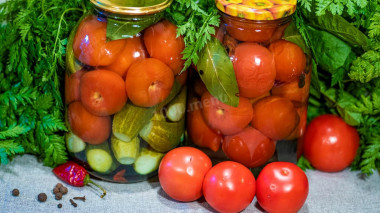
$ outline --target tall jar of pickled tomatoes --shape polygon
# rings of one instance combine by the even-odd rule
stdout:
[[[215,161],[230,160],[239,162],[250,168],[259,168],[272,161],[285,161],[296,162],[301,150],[300,139],[305,131],[309,90],[311,73],[311,55],[292,20],[292,15],[296,9],[296,0],[216,0],[216,6],[219,10],[222,22],[215,35],[224,48],[232,64],[234,76],[229,78],[229,81],[236,81],[238,89],[236,95],[239,99],[237,106],[232,106],[217,97],[218,91],[209,91],[209,85],[197,76],[204,76],[204,71],[198,69],[198,75],[194,75],[191,80],[193,88],[190,92],[187,117],[187,131],[189,138],[194,145],[203,148]]]
[[[185,46],[183,38],[176,36],[176,26],[167,20],[163,19],[163,11],[171,4],[172,0],[136,1],[104,0],[90,0],[94,6],[93,11],[81,18],[71,33],[67,48],[65,87],[66,119],[69,131],[66,136],[67,149],[72,156],[89,170],[91,174],[105,180],[117,182],[134,182],[144,180],[155,174],[161,159],[165,153],[179,145],[184,138],[186,98],[187,93],[185,83],[187,76],[187,72],[181,72],[184,63],[181,53]]]

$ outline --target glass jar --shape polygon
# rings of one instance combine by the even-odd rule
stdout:
[[[241,163],[250,168],[259,168],[272,161],[285,161],[296,162],[301,150],[299,139],[303,135],[306,125],[308,99],[311,73],[311,55],[292,20],[292,16],[296,8],[296,0],[227,1],[223,0],[216,0],[216,6],[220,12],[222,25],[217,29],[215,36],[224,46],[232,64],[239,92],[239,103],[236,108],[220,101],[208,91],[206,86],[198,75],[192,75],[191,82],[193,88],[189,93],[190,100],[188,104],[187,123],[187,131],[190,141],[196,146],[200,147],[216,162],[230,159]]]
[[[92,175],[108,181],[119,182],[135,182],[145,180],[155,174],[161,159],[166,152],[178,146],[183,139],[185,129],[186,85],[187,72],[181,72],[184,64],[181,53],[185,45],[182,37],[176,37],[176,26],[163,18],[163,10],[171,4],[172,0],[136,1],[104,0],[91,0],[95,7],[93,11],[83,17],[72,31],[67,48],[67,70],[65,78],[65,98],[67,123],[69,130],[66,136],[67,149],[72,156],[89,170]]]

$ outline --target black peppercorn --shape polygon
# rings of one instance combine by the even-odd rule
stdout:
[[[60,202],[58,205],[58,208],[62,208],[62,204]]]
[[[19,196],[19,190],[17,189],[13,189],[12,191],[12,195],[15,196]]]
[[[45,202],[47,199],[47,195],[44,193],[40,193],[38,196],[38,201],[43,202]]]
[[[57,187],[58,189],[64,186],[60,183],[57,183],[56,185],[56,189]]]

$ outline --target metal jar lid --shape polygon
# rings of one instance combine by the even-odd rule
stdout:
[[[113,13],[125,15],[144,15],[157,13],[162,11],[168,7],[169,7],[173,0],[90,0],[96,7],[108,12]]]
[[[216,0],[216,5],[218,9],[222,12],[231,16],[242,18],[250,20],[274,20],[283,18],[291,15],[296,11],[297,0]]]

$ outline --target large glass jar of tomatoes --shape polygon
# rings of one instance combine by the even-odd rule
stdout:
[[[176,37],[176,26],[163,18],[163,10],[171,4],[171,0],[137,1],[91,0],[95,9],[81,19],[71,33],[67,48],[67,70],[65,78],[65,92],[66,114],[69,131],[66,136],[67,150],[94,175],[104,180],[119,182],[134,182],[144,180],[155,174],[161,159],[166,152],[179,145],[183,138],[185,126],[186,90],[185,84],[187,73],[182,71],[184,62],[181,54],[185,45],[182,37]]]
[[[298,140],[303,134],[306,126],[307,108],[311,71],[311,55],[297,29],[292,21],[292,16],[296,8],[296,0],[216,0],[216,6],[220,12],[222,22],[215,36],[224,47],[232,63],[235,78],[229,80],[237,82],[239,103],[236,108],[224,103],[209,92],[206,86],[196,74],[191,80],[194,89],[190,91],[187,118],[187,130],[189,138],[196,146],[201,147],[216,160],[223,160],[230,159],[241,163],[250,168],[258,168],[271,161],[296,161],[301,149]],[[199,107],[193,106],[200,103]]]

